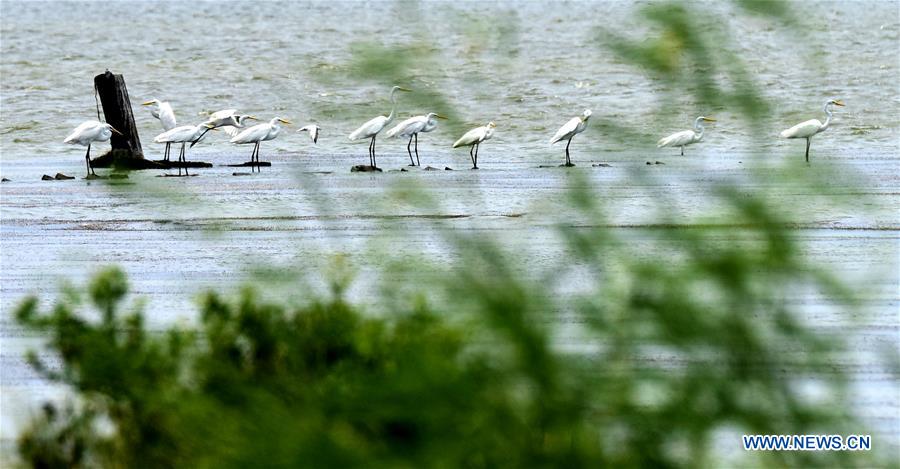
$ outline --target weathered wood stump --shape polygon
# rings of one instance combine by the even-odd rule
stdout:
[[[258,162],[254,162],[246,162],[238,164],[227,164],[224,166],[231,167],[270,167],[272,162],[264,162],[266,161]]]
[[[105,73],[95,76],[94,85],[102,106],[105,121],[110,124],[123,135],[113,134],[110,141],[112,149],[100,157],[93,159],[91,163],[92,167],[114,167],[124,169],[159,169],[158,165],[151,161],[145,160],[143,153],[137,128],[135,123],[130,101],[124,79],[121,74],[113,74],[108,69]]]

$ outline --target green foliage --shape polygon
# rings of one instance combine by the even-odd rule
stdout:
[[[211,292],[201,299],[199,325],[155,334],[146,331],[140,314],[119,314],[128,285],[118,269],[103,270],[87,288],[100,317],[92,322],[68,295],[48,314],[39,313],[36,299],[25,300],[15,316],[24,326],[45,333],[63,362],[58,371],[34,362],[48,377],[73,387],[79,400],[64,412],[49,408],[20,439],[20,456],[32,466],[182,467],[426,467],[643,466],[686,467],[718,464],[712,442],[723,431],[738,444],[740,433],[835,433],[844,428],[844,379],[822,365],[842,350],[839,341],[808,329],[785,298],[792,289],[815,288],[832,295],[832,281],[807,264],[778,217],[767,205],[728,190],[718,192],[739,228],[652,230],[653,252],[671,253],[647,259],[606,226],[596,195],[580,180],[570,194],[574,213],[592,224],[559,229],[569,249],[555,272],[561,279],[586,266],[589,288],[569,303],[555,298],[552,282],[527,279],[495,240],[443,230],[461,265],[448,267],[439,285],[448,299],[432,304],[420,300],[407,308],[373,314],[346,302],[341,295],[351,277],[342,262],[335,265],[331,299],[313,299],[299,308],[263,301],[248,287],[233,301]],[[844,453],[776,452],[746,454],[745,464],[829,466],[872,462],[865,455]],[[565,311],[579,319],[578,333],[593,352],[573,352],[554,347],[555,328],[547,317]],[[826,401],[809,401],[799,389],[809,381],[825,389]]]

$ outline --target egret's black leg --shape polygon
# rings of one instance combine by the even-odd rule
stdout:
[[[375,143],[377,135],[377,134],[372,136],[372,164],[373,168],[377,168],[376,160],[375,155]]]
[[[416,165],[419,166],[420,166],[419,156],[417,148],[417,134],[418,133],[414,134],[415,138],[415,145],[416,161]]]
[[[565,151],[566,157],[566,161],[565,166],[572,166],[570,159],[569,148],[572,138],[571,136],[568,140],[567,145]]]
[[[812,139],[808,138],[806,140],[806,150],[805,157],[807,164],[809,161],[809,151],[811,140]]]
[[[415,166],[415,164],[412,157],[412,153],[411,152],[410,147],[413,141],[413,136],[410,136],[407,147],[409,157],[411,162],[410,166]]]
[[[473,163],[473,167],[475,166],[475,162],[474,153],[475,145],[472,145],[470,148],[470,159],[472,162]]]
[[[186,165],[184,163],[186,162],[185,153],[185,143],[182,143],[179,155],[179,175],[181,175],[182,170],[183,166],[185,170],[185,175],[187,175]]]
[[[681,151],[681,156],[684,156],[684,146],[682,146],[680,147]]]
[[[165,146],[164,155],[163,161],[168,161],[169,159],[170,143],[167,142]]]
[[[93,173],[93,170],[90,161],[90,147],[91,147],[90,143],[89,143],[85,157],[86,161],[87,170],[87,174],[89,175]]]
[[[259,156],[260,142],[256,142],[253,153],[251,157],[251,162],[256,164],[251,164],[252,172],[254,168],[257,172],[261,172],[258,164],[259,160]]]
[[[478,151],[480,146],[480,144],[476,144],[474,150],[474,156],[473,169],[478,169],[477,164]]]

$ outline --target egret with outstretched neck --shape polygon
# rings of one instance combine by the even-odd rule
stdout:
[[[657,148],[668,147],[680,147],[682,157],[684,154],[684,147],[701,141],[703,137],[705,129],[701,122],[715,122],[715,119],[703,116],[700,116],[695,119],[693,129],[675,133],[661,139],[657,143]]]
[[[831,105],[844,106],[844,103],[840,100],[829,99],[824,106],[824,112],[828,115],[824,124],[817,119],[812,119],[801,123],[781,132],[780,136],[784,138],[806,138],[806,148],[805,157],[807,164],[809,161],[809,151],[811,142],[811,138],[815,135],[824,131],[829,127],[832,119],[832,114]]]
[[[361,126],[349,135],[350,141],[370,138],[369,152],[370,164],[373,168],[377,167],[375,157],[375,143],[377,135],[381,131],[394,120],[396,104],[395,97],[395,93],[398,91],[410,92],[411,90],[398,86],[394,86],[391,91],[390,95],[390,99],[392,107],[389,116],[378,116],[368,121]]]
[[[109,124],[96,121],[85,121],[74,129],[72,133],[64,139],[64,143],[71,144],[77,144],[87,146],[87,150],[85,157],[88,175],[95,175],[91,164],[90,157],[91,143],[98,142],[108,141],[114,133],[121,135],[123,134]]]
[[[445,117],[433,112],[426,115],[412,117],[401,122],[386,132],[388,138],[401,137],[409,137],[407,148],[411,163],[410,166],[420,166],[419,157],[417,146],[418,136],[419,133],[425,133],[433,131],[437,126],[437,119],[447,119]],[[413,142],[415,138],[415,150],[416,160],[413,161],[412,154],[410,147]]]
[[[478,151],[481,143],[489,139],[493,136],[494,130],[496,126],[494,122],[489,122],[487,125],[473,129],[467,132],[453,144],[453,149],[462,146],[470,146],[470,157],[473,163],[473,169],[478,169],[477,163]]]
[[[231,137],[236,136],[245,125],[247,120],[260,120],[254,116],[238,114],[235,109],[229,109],[211,113],[205,124],[209,128],[200,135],[197,141],[191,143],[192,148],[203,135],[210,130],[221,128],[225,133]]]
[[[259,148],[261,142],[271,140],[277,137],[280,133],[281,127],[279,123],[290,125],[290,121],[279,117],[275,117],[268,122],[253,126],[242,131],[229,141],[234,144],[255,144],[251,157],[251,171],[254,166],[260,172],[259,163]]]
[[[155,106],[155,108],[151,108],[151,115],[159,120],[163,128],[164,132],[174,129],[177,125],[175,114],[171,106],[168,102],[162,102],[155,98],[141,104],[144,106]],[[170,154],[170,144],[167,142],[164,152],[164,161],[168,161]]]
[[[574,166],[570,159],[569,148],[572,138],[586,129],[587,123],[592,114],[591,110],[588,109],[583,111],[582,115],[571,119],[557,131],[555,135],[550,140],[550,144],[552,145],[562,140],[567,140],[567,143],[565,151],[566,160],[565,161],[565,166],[569,167]]]

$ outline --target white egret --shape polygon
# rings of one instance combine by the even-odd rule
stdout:
[[[556,133],[550,140],[550,144],[552,145],[564,139],[568,141],[565,152],[566,158],[565,166],[575,166],[570,162],[569,148],[572,138],[585,130],[588,121],[592,114],[591,110],[584,110],[582,115],[571,119],[559,129]]]
[[[411,90],[398,86],[394,86],[391,91],[390,95],[390,99],[392,107],[389,116],[378,116],[370,120],[361,126],[349,135],[349,140],[358,140],[367,138],[371,138],[369,149],[370,165],[376,168],[375,153],[375,141],[378,133],[394,120],[396,103],[395,100],[395,93],[398,91],[410,92]]]
[[[168,102],[162,102],[155,98],[141,104],[144,106],[155,106],[155,108],[151,108],[151,115],[159,120],[165,132],[173,129],[177,126],[175,114],[171,106]],[[165,148],[163,161],[168,161],[170,154],[170,145],[168,142]]]
[[[90,158],[90,151],[92,142],[99,142],[108,141],[114,133],[123,135],[109,124],[96,121],[85,121],[74,129],[72,133],[64,139],[64,143],[87,146],[87,151],[85,156],[88,175],[95,174],[91,165]]]
[[[496,126],[494,122],[489,122],[487,125],[473,129],[464,134],[462,137],[453,144],[453,149],[462,146],[470,146],[470,157],[473,163],[473,169],[478,169],[477,164],[477,157],[478,149],[481,143],[489,139],[493,136],[494,130]]]
[[[715,119],[702,116],[695,118],[693,129],[675,133],[661,139],[657,143],[657,148],[668,147],[680,147],[682,157],[684,154],[684,147],[691,144],[699,142],[702,140],[705,130],[701,122],[715,122]]]
[[[291,125],[290,121],[279,117],[275,117],[268,122],[249,127],[230,139],[230,142],[236,144],[248,144],[253,143],[255,146],[251,155],[251,167],[252,169],[254,160],[257,164],[257,171],[259,171],[258,162],[259,164],[259,148],[262,141],[272,140],[279,135],[281,128],[280,123]]]
[[[417,145],[417,134],[430,132],[437,127],[437,119],[447,119],[445,117],[433,112],[426,115],[415,116],[401,122],[394,127],[387,131],[386,136],[390,138],[399,137],[409,137],[407,149],[411,162],[410,166],[420,166]],[[415,137],[415,149],[416,159],[413,163],[412,154],[410,147]]]
[[[187,173],[185,150],[185,143],[192,142],[192,145],[201,139],[210,128],[207,123],[202,123],[195,126],[188,125],[175,128],[158,135],[154,139],[154,143],[164,143],[167,145],[174,143],[181,143],[181,147],[178,159],[179,163],[184,163],[185,171]],[[179,165],[179,176],[181,173],[182,165]]]
[[[236,136],[245,125],[247,120],[260,120],[254,116],[250,115],[237,114],[236,109],[229,109],[211,113],[204,124],[208,126],[208,130],[220,128],[228,135],[232,137]],[[191,143],[191,147],[195,145],[199,139]]]
[[[824,106],[824,112],[828,115],[824,124],[817,119],[812,119],[801,123],[781,132],[780,136],[784,138],[806,138],[806,150],[805,157],[808,164],[809,161],[809,150],[812,136],[818,133],[825,131],[829,126],[832,119],[831,105],[844,106],[844,103],[840,100],[828,100]]]
[[[303,132],[308,132],[309,137],[315,145],[317,143],[318,135],[321,130],[319,126],[314,124],[310,124],[303,127],[297,130],[298,133]]]

